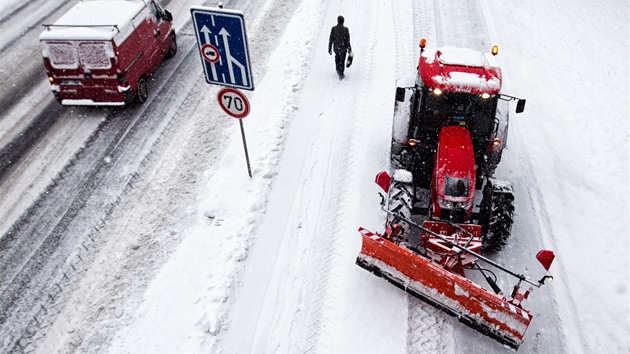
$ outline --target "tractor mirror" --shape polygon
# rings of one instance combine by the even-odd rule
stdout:
[[[377,185],[379,185],[387,194],[389,189],[391,181],[391,177],[389,175],[386,171],[382,171],[377,174],[376,177],[375,181]]]
[[[405,98],[405,89],[400,87],[397,87],[396,92],[396,101],[401,102],[403,102]]]
[[[536,256],[537,259],[545,269],[546,270],[548,271],[552,263],[555,258],[553,251],[549,250],[540,250]]]
[[[524,99],[519,99],[517,103],[516,109],[516,113],[521,113],[523,112],[525,108],[526,100]]]

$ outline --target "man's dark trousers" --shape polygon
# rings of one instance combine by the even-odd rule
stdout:
[[[345,51],[341,53],[335,52],[335,56],[336,70],[338,74],[340,76],[344,74],[346,56],[346,52]]]

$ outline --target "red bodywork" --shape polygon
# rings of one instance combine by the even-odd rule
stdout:
[[[426,86],[432,89],[439,89],[445,92],[462,92],[474,94],[481,94],[486,93],[492,95],[501,93],[501,71],[492,55],[463,48],[443,47],[435,49],[425,49],[420,57],[418,65],[418,73]]]
[[[475,156],[469,130],[460,126],[448,126],[441,129],[439,134],[437,151],[434,166],[431,192],[432,196],[432,214],[438,219],[442,214],[442,209],[448,209],[463,208],[469,216],[473,207],[476,178]]]
[[[55,98],[64,105],[123,105],[130,102],[137,94],[138,81],[142,78],[147,79],[155,70],[169,51],[170,38],[174,33],[172,22],[160,17],[159,11],[164,11],[152,0],[131,0],[129,1],[98,1],[80,2],[71,9],[52,25],[45,25],[46,29],[40,36],[44,64]]]

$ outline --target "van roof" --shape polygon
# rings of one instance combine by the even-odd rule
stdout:
[[[131,21],[146,5],[145,0],[85,0],[78,3],[51,25],[44,25],[46,28],[40,36],[40,40],[111,40],[119,33],[126,33],[131,29],[125,28],[131,26]]]

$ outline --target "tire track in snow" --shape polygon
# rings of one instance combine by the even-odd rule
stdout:
[[[355,181],[356,162],[363,151],[358,151],[353,139],[347,137],[362,137],[362,128],[370,117],[371,105],[369,90],[365,89],[355,92],[348,92],[344,87],[347,81],[359,79],[359,84],[351,83],[355,87],[369,88],[373,86],[374,74],[373,59],[376,55],[375,48],[379,40],[378,28],[377,24],[382,13],[379,3],[362,3],[354,9],[354,18],[369,18],[369,21],[361,21],[362,27],[349,25],[353,33],[366,34],[364,38],[355,35],[353,40],[355,53],[357,58],[356,63],[347,73],[347,77],[335,90],[341,93],[339,97],[334,97],[331,105],[341,119],[327,122],[335,126],[323,127],[322,135],[332,131],[328,146],[333,146],[328,152],[329,159],[327,177],[333,197],[322,204],[323,218],[318,220],[314,239],[318,242],[310,253],[317,256],[313,261],[313,270],[306,274],[315,274],[316,280],[311,283],[306,293],[311,295],[304,310],[305,314],[299,321],[305,321],[308,328],[304,333],[302,341],[298,347],[304,353],[322,352],[333,352],[337,349],[333,338],[338,334],[334,332],[338,309],[344,306],[342,302],[344,287],[341,277],[348,263],[348,253],[354,255],[355,250],[348,250],[353,243],[349,241],[347,221],[354,204],[355,199],[350,190]],[[357,77],[353,69],[361,69]],[[321,238],[316,235],[326,235]]]
[[[455,2],[446,0],[434,0],[435,12],[437,46],[453,46],[473,49],[487,52],[490,47],[485,23],[478,4],[476,0],[464,0]]]
[[[2,297],[14,299],[16,294],[21,294],[17,300],[3,302],[3,316],[0,330],[10,339],[5,342],[17,351],[29,350],[33,345],[32,338],[41,339],[40,329],[47,328],[58,312],[59,303],[58,299],[79,269],[93,248],[102,225],[136,181],[143,166],[151,156],[153,146],[159,142],[170,121],[154,111],[169,111],[148,105],[136,108],[141,112],[126,121],[122,112],[116,120],[112,117],[101,125],[103,131],[93,136],[87,146],[78,152],[40,198],[11,230],[18,238],[20,234],[29,234],[31,243],[21,242],[10,249],[11,253],[6,255],[10,259],[24,257],[26,251],[31,252],[24,262],[13,266],[12,278],[7,280],[7,288],[3,290]],[[183,54],[167,65],[178,69],[163,75],[171,75],[185,69],[187,55]],[[51,204],[56,206],[61,214],[49,226],[30,221],[47,220]],[[163,80],[156,88],[156,94],[178,89],[167,86]],[[68,188],[75,189],[69,200],[58,199],[61,193],[68,199]],[[81,162],[87,158],[92,161],[87,171]],[[131,163],[125,153],[138,158],[137,162]],[[37,247],[33,248],[33,236],[38,236]],[[154,119],[137,120],[144,114]],[[189,53],[193,53],[192,45],[181,48],[190,47]],[[148,148],[143,150],[140,145],[145,144]],[[187,84],[181,80],[177,86]],[[89,178],[82,178],[87,174]]]
[[[453,320],[447,315],[440,310],[420,300],[410,296],[409,305],[408,332],[408,344],[407,353],[412,354],[446,354],[455,352]]]
[[[414,1],[413,4],[413,33],[416,35],[415,39],[418,44],[421,37],[425,37],[430,43],[437,43],[435,12],[434,1]],[[419,54],[419,47],[417,47],[415,53],[417,54],[413,59],[415,68],[417,64],[417,58]]]
[[[533,221],[531,227],[536,231],[536,235],[540,240],[544,247],[556,250],[559,249],[554,236],[553,227],[544,200],[541,189],[537,187],[540,183],[537,178],[530,157],[531,155],[526,144],[521,144],[520,141],[527,141],[527,137],[525,137],[523,132],[517,129],[516,133],[519,138],[512,141],[518,146],[516,155],[515,162],[520,168],[520,171],[528,171],[521,175],[529,176],[522,181],[526,188],[527,199],[529,200],[527,214],[532,216]],[[573,293],[569,286],[564,279],[558,279],[553,284],[554,287],[563,286],[563,291],[554,290],[556,296],[553,300],[553,310],[557,312],[560,304],[558,300],[571,309],[563,312],[572,316],[570,319],[558,319],[565,326],[576,328],[567,333],[583,333],[578,337],[582,348],[590,348],[587,340],[588,336],[583,334],[588,332],[582,325],[579,316],[579,312],[576,299],[572,295]],[[554,260],[554,273],[560,274],[567,274],[563,263],[561,259]],[[568,348],[564,341],[575,341],[575,338],[567,338],[561,331],[560,335],[561,339],[559,344],[555,344],[563,348]],[[538,351],[538,344],[534,348]]]
[[[368,99],[366,90],[361,90],[359,96],[345,97],[333,97],[332,107],[341,107],[341,118],[334,122],[335,126],[323,127],[322,135],[332,131],[328,146],[331,147],[328,153],[329,158],[327,184],[334,187],[328,189],[334,197],[322,205],[323,223],[318,223],[314,233],[317,243],[312,254],[319,255],[313,262],[316,280],[307,292],[313,294],[306,315],[308,331],[299,347],[304,353],[333,352],[334,348],[330,341],[334,334],[329,331],[334,328],[331,319],[335,318],[334,313],[339,305],[337,292],[340,291],[339,277],[344,261],[343,250],[347,239],[345,222],[350,207],[349,202],[352,198],[348,192],[357,155],[356,146],[349,137],[357,136],[361,125],[361,120],[366,118]],[[369,33],[365,46],[354,40],[354,52],[358,53],[363,49],[367,50],[360,53],[361,63],[355,63],[354,68],[361,67],[359,78],[361,82],[360,87],[369,87],[372,74],[372,60],[377,39],[376,26],[372,25],[378,22],[377,4],[367,4],[372,7],[370,21],[361,22],[365,28],[351,27],[353,33]],[[336,88],[341,91],[346,84],[346,81],[356,79],[352,70],[346,70],[347,78]],[[317,235],[328,235],[325,237],[317,237]],[[354,113],[352,107],[358,107]],[[337,212],[330,213],[331,209]]]
[[[336,179],[337,193],[342,202],[338,212],[334,214],[334,224],[333,235],[335,252],[336,256],[334,266],[331,270],[331,274],[342,274],[345,259],[343,255],[350,244],[348,240],[346,221],[355,198],[348,191],[354,182],[353,173],[356,169],[355,161],[359,160],[360,152],[355,149],[357,145],[353,143],[353,139],[347,138],[338,150],[342,152],[337,164],[340,174]],[[363,48],[366,52],[360,53],[361,61],[360,83],[357,87],[366,88],[371,87],[374,73],[373,59],[377,54],[375,48],[379,40],[378,28],[377,24],[382,13],[378,2],[367,2],[360,5],[370,7],[361,9],[364,15],[360,18],[366,18],[369,14],[369,21],[362,21],[363,28],[353,30],[356,32],[367,33]],[[370,104],[369,93],[368,89],[362,89],[353,99],[355,110],[351,108],[343,111],[348,113],[351,119],[345,120],[346,126],[346,132],[341,138],[361,136],[361,127],[365,126],[365,121],[370,115]],[[340,284],[341,279],[337,276],[327,289],[326,309],[322,316],[327,319],[334,318],[338,308],[344,305],[339,303],[339,294],[344,284]],[[331,325],[326,327],[323,335],[328,341],[322,345],[321,352],[335,352],[331,341],[335,334],[330,332],[337,327]],[[355,52],[357,47],[355,42]]]

